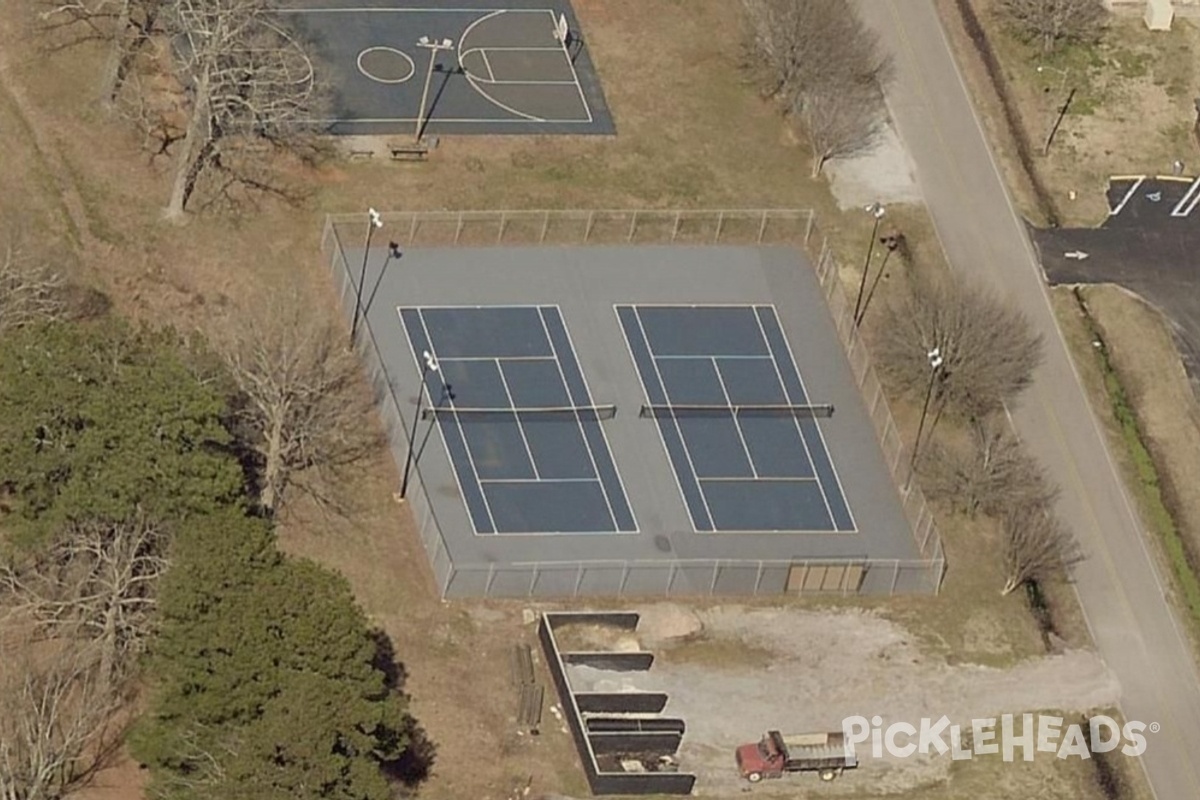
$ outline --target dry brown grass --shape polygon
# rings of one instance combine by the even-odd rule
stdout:
[[[300,208],[270,203],[240,216],[194,216],[178,227],[159,220],[167,192],[166,163],[150,163],[125,125],[107,118],[93,105],[88,81],[99,54],[84,48],[51,56],[38,50],[16,3],[0,11],[0,126],[7,150],[0,174],[0,216],[21,215],[40,236],[76,245],[84,273],[110,293],[121,312],[149,321],[208,330],[282,286],[307,291],[319,313],[338,313],[317,244],[322,214],[366,208],[697,207],[799,206],[816,208],[854,278],[870,228],[865,214],[838,215],[824,185],[809,180],[807,154],[770,105],[760,101],[738,75],[737,4],[726,0],[575,0],[618,127],[618,137],[446,137],[427,163],[333,163],[319,170],[294,173],[313,193]],[[509,684],[508,651],[513,642],[534,642],[531,629],[521,624],[521,602],[453,603],[440,602],[409,514],[391,498],[399,479],[395,465],[383,454],[349,488],[351,514],[338,518],[301,505],[279,527],[285,549],[340,570],[366,610],[392,637],[407,670],[414,711],[439,747],[434,778],[421,792],[426,798],[499,798],[533,777],[533,789],[583,796],[585,789],[570,739],[548,714],[541,737],[515,735],[516,698]],[[939,651],[963,659],[1001,664],[1039,651],[1036,629],[1018,598],[999,598],[1000,579],[989,544],[995,532],[955,521],[942,525],[951,565],[943,598],[848,599],[893,614]],[[923,209],[890,208],[888,221],[905,233],[924,261],[942,258]],[[122,800],[139,795],[141,771],[123,761],[98,778],[94,800]],[[991,780],[963,777],[961,796]],[[841,602],[788,599],[783,602],[812,606]],[[900,421],[912,431],[915,415],[906,412]],[[734,654],[713,651],[707,656],[720,660]],[[619,606],[617,600],[576,605]]]
[[[1109,176],[1125,174],[1169,174],[1173,160],[1193,161],[1196,152],[1190,131],[1196,116],[1192,101],[1200,87],[1197,55],[1200,51],[1200,32],[1190,19],[1177,18],[1171,32],[1149,32],[1138,16],[1113,16],[1102,42],[1093,46],[1072,46],[1046,59],[1034,48],[1016,39],[998,16],[996,0],[973,0],[972,4],[1003,67],[1006,86],[1029,137],[1035,167],[1059,211],[1062,224],[1095,225],[1107,215],[1105,192]],[[953,0],[937,0],[947,31],[994,146],[1002,157],[1002,167],[1024,213],[1034,220],[1041,219],[1027,179],[1021,174],[1011,131],[1007,131],[998,98],[970,40],[963,34]],[[1078,90],[1047,157],[1041,156],[1043,143],[1070,88]],[[1078,194],[1075,200],[1068,199],[1072,189]]]

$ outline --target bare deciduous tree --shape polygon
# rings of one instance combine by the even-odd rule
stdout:
[[[849,83],[842,85],[830,82],[818,84],[800,96],[796,111],[802,122],[812,150],[812,176],[816,178],[830,159],[849,157],[869,150],[876,142],[884,127],[884,119],[881,113],[882,96],[878,87],[873,84]]]
[[[828,160],[857,154],[872,147],[884,123],[883,86],[891,77],[892,61],[882,53],[879,40],[844,0],[742,0],[747,29],[747,61],[751,71],[759,75],[765,95],[785,97],[788,110],[803,122],[813,149],[813,176],[818,175]]]
[[[44,0],[40,16],[47,29],[65,37],[58,46],[69,46],[85,41],[103,41],[107,50],[105,63],[101,71],[99,93],[102,103],[111,106],[132,71],[135,58],[161,30],[159,26],[163,0]]]
[[[26,642],[18,658],[8,651],[0,661],[0,800],[59,800],[79,782],[105,753],[113,718],[119,707],[120,698],[103,685],[95,647],[83,640],[64,639],[34,647]]]
[[[1052,52],[1063,43],[1071,41],[1094,42],[1102,32],[1107,14],[1101,0],[1002,0],[1000,7],[1004,15],[1023,37],[1038,44],[1045,53]]]
[[[989,291],[972,285],[953,275],[938,279],[915,277],[898,300],[893,301],[878,318],[886,335],[880,337],[878,367],[899,390],[919,399],[925,396],[932,375],[928,352],[937,347],[942,363],[935,377],[936,408],[969,417],[983,417],[1017,395],[1029,385],[1042,357],[1042,342],[1020,310]]]
[[[144,518],[121,522],[88,521],[70,524],[50,546],[21,562],[0,563],[0,599],[9,611],[27,618],[54,637],[61,637],[67,631],[95,642],[98,655],[97,679],[114,691],[120,685],[133,657],[140,652],[151,629],[158,580],[166,570],[166,538],[159,527]]]
[[[64,295],[64,280],[43,263],[26,255],[10,241],[0,252],[0,331],[62,316],[66,310]]]
[[[1010,506],[1003,519],[1005,583],[1001,593],[1005,596],[1028,582],[1066,577],[1071,567],[1083,560],[1083,555],[1074,536],[1047,505],[1022,503]]]
[[[969,435],[966,441],[946,442],[935,440],[928,456],[921,461],[923,486],[930,496],[947,501],[957,509],[971,516],[980,511],[989,516],[1000,516],[1013,504],[1049,506],[1058,494],[1039,464],[1028,453],[1012,432],[1002,416],[992,415],[971,420],[968,426]]]
[[[281,301],[261,316],[247,317],[236,326],[221,351],[241,395],[235,407],[241,435],[258,461],[259,503],[268,514],[280,508],[290,487],[295,486],[321,502],[329,502],[331,479],[377,450],[381,440],[367,414],[375,403],[361,382],[358,360],[344,347],[339,329],[323,321],[296,296]]]
[[[267,167],[271,154],[315,152],[315,144],[304,123],[315,115],[320,98],[312,62],[302,45],[276,21],[266,0],[177,0],[167,7],[167,28],[178,43],[174,49],[177,73],[190,98],[185,134],[176,154],[175,176],[166,215],[180,217],[203,177],[211,179],[214,196],[231,201],[244,189],[287,196],[287,189],[275,179]]]

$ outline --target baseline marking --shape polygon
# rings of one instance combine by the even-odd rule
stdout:
[[[1134,195],[1138,189],[1145,181],[1145,177],[1142,176],[1137,178],[1118,204],[1115,208],[1110,209],[1110,216],[1115,216],[1119,214]]]

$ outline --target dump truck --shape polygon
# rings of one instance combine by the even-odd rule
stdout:
[[[779,778],[786,772],[815,771],[826,782],[839,776],[843,770],[857,767],[857,761],[853,744],[847,741],[843,733],[810,733],[786,735],[778,731],[767,731],[759,742],[741,745],[736,751],[736,761],[742,776],[753,783],[769,778]]]

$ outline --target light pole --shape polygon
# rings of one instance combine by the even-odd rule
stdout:
[[[409,444],[400,492],[400,499],[403,500],[406,496],[415,451],[416,435],[416,429],[419,422],[422,405],[426,390],[426,381],[430,372],[439,372],[439,365],[436,358],[427,350],[422,352],[422,364],[421,379],[418,389],[418,395],[412,424],[409,429]]]
[[[368,208],[369,217],[363,256],[360,272],[360,277],[356,290],[356,302],[350,338],[350,346],[352,350],[356,343],[357,329],[361,312],[362,296],[366,271],[372,238],[375,230],[383,226],[381,215],[373,208]]]
[[[421,140],[425,123],[425,114],[427,98],[437,54],[441,50],[447,50],[453,48],[454,44],[451,39],[433,40],[426,36],[421,36],[417,42],[417,46],[428,49],[430,53],[430,60],[422,94],[417,118],[414,142],[419,144]]]
[[[854,309],[854,318],[856,326],[858,320],[871,258],[880,223],[887,212],[882,204],[877,201],[865,207],[866,211],[871,214],[874,219],[872,233],[870,238]]]
[[[880,238],[879,242],[887,248],[883,261],[862,304],[861,310],[855,320],[855,327],[860,326],[865,315],[891,255],[897,250],[902,240],[902,234],[892,234]]]
[[[1077,91],[1072,87],[1063,104],[1055,110],[1055,118],[1049,131],[1043,146],[1043,157],[1048,156],[1054,138]],[[1059,73],[1062,77],[1056,96],[1061,94],[1069,75],[1069,69],[1063,69],[1040,64],[1036,69],[1039,74],[1048,69]]]
[[[911,480],[919,457],[921,440],[932,396],[934,385],[938,376],[940,368],[944,362],[940,352],[940,348],[936,347],[927,352],[927,358],[931,368],[929,381],[916,437],[913,448],[913,452],[910,464],[909,483]]]

